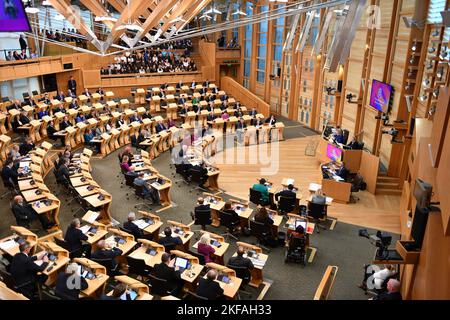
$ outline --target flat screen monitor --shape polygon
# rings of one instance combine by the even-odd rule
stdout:
[[[306,221],[297,219],[296,221],[295,219],[295,223],[294,227],[296,230],[298,226],[301,225],[305,231],[306,233],[306,229],[307,223]]]
[[[381,112],[386,113],[388,109],[392,92],[392,86],[386,83],[381,82],[377,80],[373,80],[370,98],[370,106]]]
[[[188,260],[180,257],[176,257],[175,262],[175,266],[180,268],[183,269],[187,269],[188,265]]]
[[[411,236],[415,243],[416,247],[418,249],[422,247],[422,245],[426,229],[429,213],[429,209],[427,208],[421,208],[417,205],[416,207],[412,224],[411,229]]]
[[[342,159],[343,150],[331,144],[328,144],[327,147],[327,156],[330,160],[340,162]]]
[[[0,2],[0,32],[27,32],[31,31],[31,29],[27,15],[25,11],[24,6],[21,0],[5,0]]]

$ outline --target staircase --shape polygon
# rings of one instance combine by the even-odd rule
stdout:
[[[379,195],[401,195],[402,193],[402,189],[400,189],[400,179],[396,177],[390,177],[385,174],[381,173],[378,177],[377,181],[376,190],[376,194]]]

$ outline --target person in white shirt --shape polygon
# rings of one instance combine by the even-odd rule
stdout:
[[[385,265],[384,268],[377,271],[375,270],[373,265],[367,265],[363,268],[365,272],[364,277],[362,284],[359,287],[364,290],[370,289],[374,289],[378,290],[383,289],[382,287],[386,279],[396,274],[396,271],[393,265]]]

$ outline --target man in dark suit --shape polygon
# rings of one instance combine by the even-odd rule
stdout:
[[[114,259],[117,257],[122,255],[123,251],[117,247],[109,248],[106,243],[105,240],[100,240],[97,244],[97,250],[92,253],[91,258],[105,260],[110,260],[111,262],[112,270],[116,270],[118,265],[116,260]]]
[[[266,122],[264,123],[271,125],[271,126],[275,125],[276,121],[276,118],[272,115],[264,121]]]
[[[175,295],[180,291],[184,284],[181,278],[181,274],[177,267],[174,268],[174,260],[170,261],[170,254],[164,252],[161,258],[162,263],[154,265],[154,275],[158,278],[166,280],[168,285],[168,290],[172,292],[176,289]]]
[[[138,227],[133,221],[135,221],[136,217],[134,212],[129,212],[127,219],[127,221],[123,223],[124,229],[125,229],[134,236],[135,239],[143,239],[152,240],[153,238],[152,234],[145,234],[143,230]]]
[[[178,100],[178,105],[184,105],[186,101],[187,100],[183,97],[179,97],[181,98]]]
[[[164,124],[160,121],[159,121],[156,126],[155,129],[156,129],[156,133],[158,133],[167,129]]]
[[[70,159],[68,158],[64,158],[63,163],[58,167],[57,172],[58,177],[58,182],[63,184],[67,186],[69,184],[70,180],[70,170],[69,172]]]
[[[291,184],[289,184],[287,188],[275,194],[275,200],[278,201],[280,196],[282,197],[289,198],[296,198],[296,194],[294,191],[294,186]]]
[[[65,99],[65,96],[63,92],[61,90],[60,92],[56,97],[57,100],[62,101]]]
[[[76,88],[77,84],[76,81],[75,81],[73,76],[70,76],[69,80],[68,81],[68,88],[72,93],[72,94],[76,96]]]
[[[10,265],[10,272],[20,293],[24,294],[27,298],[32,298],[36,290],[36,282],[38,281],[38,277],[37,273],[45,270],[48,265],[48,258],[43,251],[36,256],[30,256],[32,247],[26,242],[19,245],[19,253],[15,254]],[[39,266],[37,263],[38,261],[42,263]]]
[[[79,298],[80,291],[84,290],[88,288],[88,282],[78,273],[79,265],[74,262],[69,264],[66,268],[65,272],[61,272],[59,273],[56,281],[55,292],[57,296],[65,300],[78,300]]]
[[[169,245],[177,245],[182,244],[182,241],[180,237],[178,236],[173,237],[172,234],[172,230],[170,227],[166,227],[164,230],[164,234],[165,236],[160,238],[159,241],[160,244],[164,246]]]
[[[394,279],[390,279],[387,284],[387,292],[383,293],[380,294],[373,298],[373,300],[402,300],[402,296],[400,292],[400,283],[398,280]]]
[[[239,246],[237,251],[237,255],[235,257],[231,257],[228,261],[228,266],[244,267],[248,269],[249,271],[254,268],[252,261],[248,258],[243,257],[243,256],[245,252],[244,248],[241,246]]]
[[[19,42],[21,50],[21,51],[26,50],[28,46],[26,41],[23,35],[21,34],[19,38]]]
[[[35,146],[30,137],[27,137],[24,142],[20,145],[19,152],[21,156],[23,156],[27,155],[30,151],[34,149]]]
[[[17,169],[14,165],[14,163],[13,159],[7,159],[5,162],[1,172],[3,181],[7,181],[12,183],[17,186],[18,181],[18,177],[19,175]]]
[[[20,100],[15,100],[14,103],[8,106],[7,105],[7,109],[6,107],[7,111],[9,111],[13,109],[19,110],[21,109],[21,105],[19,101]]]
[[[200,278],[198,287],[196,293],[198,295],[206,298],[209,300],[216,300],[222,297],[224,292],[225,291],[221,288],[219,283],[215,281],[217,277],[217,271],[213,269],[212,269],[208,271],[206,279],[202,278]]]
[[[335,174],[343,179],[345,180],[343,181],[347,181],[348,176],[349,172],[349,170],[345,167],[345,163],[343,162],[342,162],[340,167],[336,170]]]
[[[61,131],[66,129],[67,127],[71,126],[71,124],[68,120],[68,118],[66,115],[63,119],[63,120],[60,124],[60,129]]]
[[[24,227],[29,228],[30,222],[38,218],[44,230],[46,230],[55,224],[51,224],[46,215],[36,214],[32,208],[28,204],[24,203],[23,197],[19,195],[14,197],[12,206],[11,207],[13,213],[16,219],[17,224]]]
[[[73,251],[78,250],[82,247],[82,250],[85,254],[87,259],[90,257],[91,245],[86,243],[85,245],[82,241],[87,241],[88,237],[80,230],[80,221],[78,218],[74,218],[71,223],[67,229],[64,239],[68,246],[68,250],[72,252]]]
[[[29,123],[30,123],[30,118],[28,116],[28,112],[26,111],[22,111],[22,113],[20,115],[19,119],[20,125],[25,125]]]
[[[197,205],[194,209],[194,214],[193,219],[195,219],[195,217],[197,214],[197,212],[201,212],[210,211],[210,205],[208,204],[204,204],[204,199],[203,197],[199,197],[197,201]]]
[[[142,120],[138,113],[136,111],[133,115],[133,116],[130,117],[130,122],[141,122]]]
[[[196,165],[190,168],[190,170],[189,170],[191,175],[195,172],[199,172],[200,177],[199,186],[201,188],[205,188],[204,184],[205,184],[208,179],[208,171],[206,168],[206,167],[205,163],[204,163],[200,165]]]

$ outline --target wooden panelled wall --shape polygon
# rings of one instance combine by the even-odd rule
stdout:
[[[406,178],[406,156],[409,152],[410,138],[407,134],[408,125],[412,116],[407,110],[405,95],[412,93],[405,91],[404,85],[409,72],[408,65],[411,39],[422,38],[423,31],[413,28],[407,28],[402,18],[416,16],[419,8],[425,17],[429,0],[367,0],[366,5],[377,5],[381,11],[380,17],[381,23],[380,28],[367,28],[367,16],[363,15],[351,47],[349,59],[337,72],[331,73],[324,69],[327,48],[332,41],[333,27],[329,30],[322,49],[322,54],[312,56],[312,46],[310,40],[302,53],[292,50],[283,52],[281,79],[270,80],[269,75],[273,73],[273,62],[274,32],[273,23],[269,23],[267,41],[266,78],[263,84],[256,81],[257,44],[258,40],[258,25],[253,25],[252,44],[251,73],[249,89],[270,104],[272,111],[303,123],[317,130],[321,131],[325,122],[335,122],[350,131],[350,135],[357,134],[365,142],[365,147],[379,157],[389,176]],[[394,92],[389,123],[396,121],[405,121],[395,125],[399,130],[398,139],[404,143],[391,143],[391,135],[381,134],[384,129],[382,120],[376,119],[380,114],[369,105],[371,85],[373,79],[393,84]],[[342,83],[342,92],[329,96],[324,88],[329,87],[337,88],[339,79]],[[296,47],[304,20],[304,15],[297,30],[292,49]],[[320,34],[325,18],[325,11],[321,10],[320,21],[317,26]],[[239,40],[242,48],[244,47],[244,29],[239,29]],[[289,30],[292,19],[286,19],[285,36]],[[344,97],[351,93],[356,97],[350,102]],[[257,13],[263,1],[253,8],[253,14]],[[278,5],[267,1],[271,9]],[[238,78],[243,80],[243,67]],[[244,53],[242,49],[241,63],[243,64]]]

